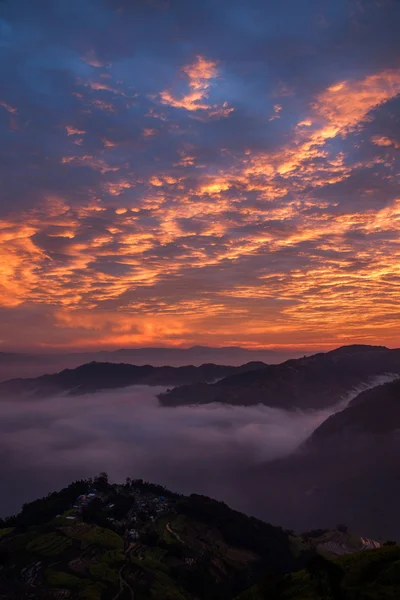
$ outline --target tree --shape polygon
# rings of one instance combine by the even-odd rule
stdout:
[[[285,585],[285,579],[282,575],[274,573],[266,573],[263,578],[262,582],[260,584],[260,592],[264,595],[262,596],[270,600],[277,600],[283,596],[284,589]]]
[[[96,487],[100,490],[105,490],[109,487],[108,476],[106,472],[100,472],[99,475],[94,478],[94,483]]]
[[[383,546],[396,546],[397,544],[397,542],[393,540],[388,540],[383,543]]]
[[[102,501],[98,498],[94,498],[89,504],[83,507],[82,514],[82,520],[85,522],[94,523],[100,526],[105,527],[109,527],[109,523],[107,519],[107,514],[104,509]]]
[[[306,567],[311,579],[314,583],[317,592],[321,600],[326,600],[330,599],[335,600],[343,600],[345,597],[345,593],[342,587],[342,582],[344,575],[343,569],[336,564],[320,555],[315,555],[309,562]]]

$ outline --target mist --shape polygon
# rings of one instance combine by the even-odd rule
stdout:
[[[240,484],[241,473],[254,464],[282,456],[291,451],[309,435],[331,412],[319,411],[310,413],[296,412],[290,413],[260,405],[252,407],[234,407],[215,404],[174,408],[161,408],[155,395],[165,389],[143,386],[134,386],[123,390],[103,392],[79,397],[60,396],[40,401],[26,401],[6,400],[0,402],[0,469],[4,492],[0,499],[0,511],[3,516],[18,511],[22,503],[36,498],[67,484],[73,479],[92,476],[100,471],[107,471],[112,481],[124,481],[126,477],[149,479],[183,493],[197,492],[213,496],[233,504]]]
[[[139,386],[81,396],[62,395],[42,400],[26,400],[4,399],[0,402],[0,473],[4,491],[0,498],[0,516],[16,513],[24,502],[31,501],[80,478],[90,477],[101,471],[107,471],[111,481],[124,481],[126,477],[141,478],[162,484],[181,493],[202,493],[222,500],[247,512],[252,512],[254,496],[261,490],[257,483],[254,489],[242,488],[246,473],[254,467],[291,453],[329,416],[341,409],[360,391],[394,378],[390,375],[376,378],[349,393],[338,406],[327,410],[311,411],[287,411],[260,405],[248,407],[213,404],[168,408],[160,406],[156,396],[166,388]]]

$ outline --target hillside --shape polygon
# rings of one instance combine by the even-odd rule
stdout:
[[[296,452],[282,459],[260,466],[250,473],[246,486],[250,489],[259,489],[252,505],[252,512],[262,518],[266,515],[274,521],[279,522],[288,527],[307,529],[344,522],[353,530],[360,531],[376,539],[390,537],[400,540],[400,527],[398,517],[398,499],[400,492],[400,482],[397,474],[400,469],[400,379],[361,393],[342,411],[335,414],[322,423]]]
[[[400,548],[396,546],[388,546],[380,549],[361,552],[345,556],[331,562],[319,557],[310,562],[307,569],[288,575],[283,578],[276,578],[267,575],[263,582],[238,596],[235,600],[322,600],[386,600],[398,598],[400,593]]]
[[[400,548],[396,546],[355,552],[361,546],[358,538],[338,532],[310,532],[298,538],[292,533],[232,510],[225,504],[200,495],[182,496],[141,480],[127,480],[125,485],[110,484],[105,473],[92,480],[77,481],[60,491],[24,506],[20,514],[0,523],[0,598],[10,600],[56,599],[87,600],[258,600],[337,598],[360,599],[395,598],[400,586]],[[323,558],[319,551],[321,543],[333,537],[347,536],[346,543],[354,545],[345,557],[332,561]]]
[[[0,558],[3,566],[0,572],[0,598],[21,600],[36,597],[43,599],[66,598],[85,600],[126,599],[230,599],[259,580],[266,569],[282,574],[304,564],[312,550],[294,551],[293,539],[283,530],[232,510],[226,505],[203,496],[179,496],[160,487],[137,480],[122,486],[109,484],[103,475],[93,481],[79,481],[59,492],[25,506],[18,516],[8,519],[0,531]]]
[[[176,388],[159,396],[161,403],[166,406],[216,402],[247,406],[261,403],[273,407],[288,409],[317,409],[336,405],[350,392],[377,377],[390,373],[400,373],[400,350],[392,350],[379,346],[348,346],[326,353],[287,361],[278,365],[269,365],[259,369],[229,376],[213,384],[200,383]]]
[[[340,436],[343,443],[352,443],[355,436],[365,435],[374,436],[388,434],[400,429],[400,380],[396,380],[363,392],[351,401],[346,409],[333,415],[318,427],[311,437],[308,443],[320,445],[328,443],[333,436]]]
[[[30,395],[36,397],[43,397],[66,392],[71,395],[79,395],[106,389],[122,388],[133,385],[167,386],[184,385],[190,383],[200,384],[205,382],[214,381],[232,374],[241,373],[251,370],[265,367],[264,363],[253,362],[237,367],[209,364],[204,364],[199,367],[192,366],[174,367],[154,367],[150,365],[139,366],[128,364],[105,363],[93,362],[71,369],[66,369],[56,374],[44,375],[36,378],[20,379],[12,379],[0,383],[0,398],[10,396]]]

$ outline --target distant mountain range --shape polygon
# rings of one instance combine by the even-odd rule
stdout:
[[[63,393],[71,395],[81,395],[102,390],[122,388],[134,385],[163,386],[176,386],[188,384],[200,384],[206,382],[211,382],[235,373],[242,373],[246,371],[265,367],[264,363],[253,362],[237,367],[209,364],[205,364],[198,367],[193,366],[173,367],[154,367],[150,365],[138,366],[127,364],[104,363],[92,362],[73,369],[66,369],[56,374],[44,375],[34,378],[8,380],[0,383],[0,398],[21,396],[21,395],[41,398]]]
[[[287,409],[318,409],[336,405],[350,392],[373,378],[387,374],[400,374],[400,349],[391,350],[386,347],[355,345],[340,348],[326,353],[321,353],[298,359],[293,359],[277,365],[268,365],[260,369],[234,374],[212,384],[199,383],[183,387],[178,387],[167,393],[160,396],[161,403],[165,406],[175,406],[187,404],[203,404],[214,402],[246,406],[260,404]]]
[[[139,365],[166,366],[181,366],[188,365],[199,366],[206,363],[231,366],[239,366],[249,362],[257,362],[261,361],[270,364],[280,363],[290,358],[305,355],[302,351],[250,350],[238,347],[225,347],[217,348],[205,346],[195,346],[188,348],[168,348],[164,347],[156,348],[151,347],[122,349],[111,351],[60,353],[0,353],[0,381],[14,377],[35,377],[39,375],[55,373],[67,368],[74,368],[89,362],[101,362],[124,363]]]
[[[159,395],[161,405],[172,407],[181,405],[204,404],[213,402],[247,406],[259,404],[289,410],[304,409],[320,409],[338,405],[347,395],[365,385],[370,385],[377,377],[400,374],[400,351],[378,346],[348,346],[329,352],[287,361],[277,365],[267,365],[262,362],[250,362],[238,367],[212,364],[204,364],[198,367],[192,365],[179,367],[145,365],[141,366],[109,362],[91,362],[72,369],[65,369],[59,373],[30,378],[11,379],[0,383],[0,397],[24,394],[44,396],[65,392],[71,395],[79,395],[106,389],[121,388],[134,385],[169,386],[173,389]]]

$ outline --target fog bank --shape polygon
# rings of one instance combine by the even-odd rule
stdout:
[[[166,408],[159,406],[155,395],[165,389],[143,386],[135,386],[126,389],[76,397],[59,396],[41,401],[16,401],[11,399],[0,402],[0,471],[5,492],[0,499],[0,511],[3,516],[19,510],[22,502],[31,500],[78,478],[90,476],[105,469],[112,480],[122,481],[128,476],[133,478],[140,477],[164,484],[183,493],[198,492],[221,498],[233,504],[235,491],[240,485],[240,473],[256,463],[282,456],[292,450],[310,434],[331,412],[326,411],[290,413],[260,405],[252,407],[234,407],[215,404],[192,407]]]
[[[0,516],[11,514],[19,510],[23,502],[32,500],[82,477],[89,477],[105,469],[112,481],[124,481],[126,477],[147,479],[183,493],[197,492],[212,496],[251,512],[255,495],[268,488],[268,482],[257,482],[254,489],[243,489],[244,474],[254,466],[290,453],[302,442],[329,416],[341,409],[360,391],[396,377],[390,375],[374,379],[348,394],[336,409],[290,412],[261,405],[248,407],[213,404],[167,408],[159,406],[156,396],[166,388],[139,386],[81,396],[57,396],[40,401],[7,399],[0,402],[0,471],[3,493],[0,497]]]

